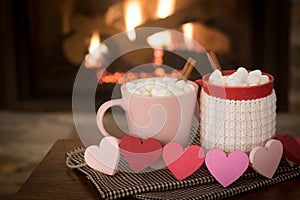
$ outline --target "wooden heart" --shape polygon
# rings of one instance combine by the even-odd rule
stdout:
[[[125,135],[120,142],[120,146],[121,152],[124,158],[130,167],[134,172],[139,172],[150,166],[160,157],[162,150],[162,146],[160,142],[156,139],[150,138],[142,142],[142,140],[136,136],[134,135]]]
[[[283,136],[279,135],[275,135],[274,139],[276,139],[282,142],[283,146],[283,151],[285,156],[290,160],[294,162],[299,166],[300,166],[300,146],[299,144],[295,138],[288,134],[287,134]]]
[[[214,178],[224,187],[226,187],[231,184],[235,181],[247,170],[249,163],[249,159],[247,155],[243,152],[238,150],[232,152],[227,156],[222,150],[218,149],[214,149],[209,151],[206,155],[205,162],[208,169]]]
[[[283,146],[281,142],[277,140],[273,139],[271,139],[266,143],[265,147],[254,147],[251,151],[249,155],[249,159],[252,167],[255,171],[264,176],[271,179],[275,173],[279,164],[280,163],[283,151]]]
[[[87,164],[89,166],[95,170],[110,175],[114,175],[116,171],[119,162],[120,154],[118,142],[119,144],[119,142],[117,138],[110,136],[103,138],[100,143],[99,146],[95,145],[89,146],[86,150],[84,156],[85,161]]]
[[[164,146],[162,156],[166,165],[176,178],[180,181],[186,178],[191,175],[200,167],[201,167],[204,162],[205,157],[205,153],[201,147],[196,145],[192,145],[188,147],[184,150],[182,146],[178,143],[172,142]]]
[[[299,136],[295,138],[299,146],[300,144],[300,136]]]

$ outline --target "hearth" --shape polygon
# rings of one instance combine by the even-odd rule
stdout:
[[[131,32],[128,36],[129,40],[134,40],[133,28],[148,27],[163,27],[181,32],[197,41],[207,50],[211,49],[215,51],[225,70],[242,66],[255,69],[259,68],[274,75],[276,80],[275,84],[278,98],[278,106],[280,110],[287,110],[287,79],[282,80],[277,77],[288,77],[289,1],[281,0],[275,2],[270,0],[247,0],[243,1],[233,0],[218,1],[204,0],[155,0],[151,1],[143,0],[111,0],[107,1],[89,0],[85,1],[75,0],[40,0],[10,1],[6,0],[1,3],[1,10],[6,20],[0,22],[2,26],[10,36],[0,35],[4,45],[12,47],[2,54],[5,65],[5,76],[10,78],[3,78],[3,82],[5,94],[3,105],[10,108],[41,109],[70,109],[71,97],[73,84],[77,71],[89,52],[89,48],[94,37],[98,37],[98,45],[106,39],[120,32],[126,31]],[[176,70],[181,68],[185,61],[166,51],[163,56],[159,56],[161,52],[152,48],[148,48],[123,55],[111,64],[105,71],[100,68],[94,68],[100,74],[106,74],[99,82],[99,90],[104,92],[103,99],[99,103],[106,100],[110,97],[111,89],[122,74],[128,72],[131,68],[144,63],[152,63],[156,67],[162,64],[171,66]],[[193,73],[192,79],[200,78],[199,74]],[[185,45],[183,51],[193,51]]]

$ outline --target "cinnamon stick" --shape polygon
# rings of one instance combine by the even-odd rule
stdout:
[[[190,56],[185,64],[181,74],[178,78],[178,80],[186,79],[186,81],[189,77],[196,63],[196,61],[192,58]]]
[[[222,68],[216,55],[214,51],[213,50],[209,50],[207,53],[208,58],[211,65],[213,69],[214,70],[218,69],[219,70],[222,72]]]

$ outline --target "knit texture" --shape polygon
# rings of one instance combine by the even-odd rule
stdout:
[[[200,141],[205,149],[209,150],[213,148],[218,148],[223,150],[226,152],[230,152],[234,150],[241,150],[245,152],[248,152],[256,146],[263,146],[265,142],[275,135],[276,125],[276,95],[273,89],[272,94],[266,97],[252,100],[228,100],[214,97],[209,95],[202,89],[200,100]]]

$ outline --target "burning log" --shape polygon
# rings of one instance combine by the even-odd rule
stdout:
[[[104,20],[99,17],[95,18],[92,18],[81,15],[77,15],[73,17],[71,26],[74,33],[66,38],[63,43],[62,45],[64,54],[68,60],[72,63],[77,65],[81,63],[82,62],[87,51],[89,40],[91,36],[93,31],[97,31],[100,35],[108,36],[113,35],[118,33],[119,31],[113,28],[114,27],[109,27],[106,25]]]

